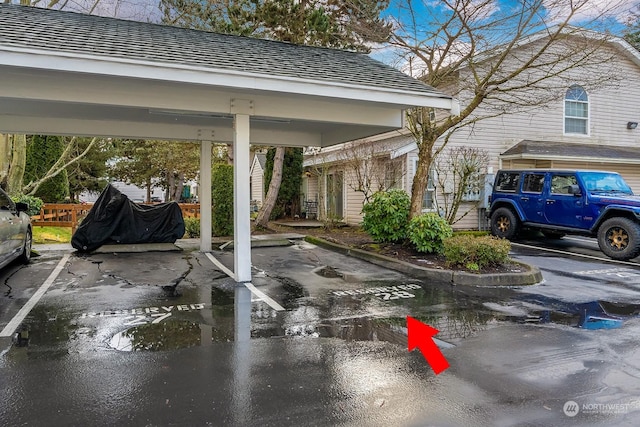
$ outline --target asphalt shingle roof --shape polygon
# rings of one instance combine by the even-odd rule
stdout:
[[[541,141],[523,140],[503,153],[502,156],[507,156],[528,155],[529,157],[540,156],[551,156],[581,158],[623,159],[634,160],[640,159],[640,152],[637,148],[629,147],[588,144],[571,143],[547,141]]]
[[[288,43],[200,31],[147,23],[9,4],[0,4],[0,46],[39,49],[101,57],[120,58],[170,64],[178,64],[272,76],[277,75],[294,78],[414,92],[444,96],[429,86],[364,54],[341,50],[301,46]]]

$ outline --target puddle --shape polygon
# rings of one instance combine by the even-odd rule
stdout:
[[[186,321],[171,321],[157,324],[147,324],[128,329],[113,336],[109,342],[109,346],[120,351],[155,351],[172,350],[192,347],[201,345],[202,334],[200,326],[198,323]]]

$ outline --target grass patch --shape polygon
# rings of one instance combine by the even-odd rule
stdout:
[[[68,243],[71,241],[72,233],[70,227],[63,227],[41,226],[33,226],[33,242],[38,244],[53,243]]]

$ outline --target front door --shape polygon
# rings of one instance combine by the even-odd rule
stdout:
[[[336,172],[327,175],[327,214],[329,219],[340,219],[344,218],[343,205],[343,172]]]

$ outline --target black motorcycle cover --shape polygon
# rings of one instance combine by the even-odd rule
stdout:
[[[181,210],[177,203],[173,202],[150,205],[137,204],[131,201],[117,189],[109,184],[102,192],[93,206],[74,234],[71,243],[74,248],[83,252],[90,252],[105,244],[173,243],[184,235],[185,228]]]

